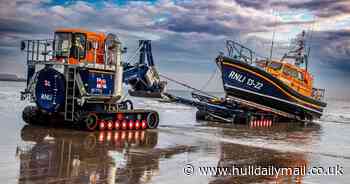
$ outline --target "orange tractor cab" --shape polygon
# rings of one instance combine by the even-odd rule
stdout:
[[[54,50],[58,52],[55,53],[56,59],[61,60],[68,57],[68,64],[77,64],[83,61],[88,63],[92,63],[103,64],[104,62],[105,47],[106,35],[103,33],[95,32],[91,32],[81,29],[59,29],[55,31],[54,42]]]

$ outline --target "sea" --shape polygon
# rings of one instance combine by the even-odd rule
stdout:
[[[278,123],[262,126],[223,124],[213,122],[197,121],[195,117],[196,108],[179,104],[161,102],[157,100],[142,98],[128,97],[133,101],[135,108],[150,109],[158,111],[160,115],[160,124],[158,129],[138,131],[115,131],[89,132],[68,128],[47,127],[28,125],[22,120],[22,109],[30,103],[20,100],[20,92],[26,85],[22,82],[0,82],[0,183],[39,183],[72,183],[76,184],[119,183],[155,183],[186,184],[201,183],[205,184],[266,183],[304,183],[308,184],[329,183],[350,183],[350,101],[335,99],[327,99],[328,106],[322,118],[311,123]],[[189,97],[190,91],[168,91],[180,96]]]

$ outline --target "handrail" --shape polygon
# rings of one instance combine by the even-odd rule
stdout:
[[[321,88],[312,88],[312,97],[317,100],[323,101],[325,96],[325,89]]]
[[[226,45],[228,52],[228,56],[237,59],[239,59],[249,64],[252,64],[254,58],[255,52],[239,43],[232,40],[228,40],[226,41]]]
[[[226,42],[226,46],[228,53],[228,57],[234,58],[253,66],[257,67],[261,69],[260,65],[262,61],[266,62],[266,63],[270,61],[267,57],[263,57],[258,55],[256,52],[245,46],[239,43],[232,40],[227,40]]]

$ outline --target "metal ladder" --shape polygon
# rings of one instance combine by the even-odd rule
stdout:
[[[67,66],[65,73],[66,81],[66,90],[65,109],[65,120],[68,121],[74,121],[75,105],[75,98],[76,80],[76,68]]]

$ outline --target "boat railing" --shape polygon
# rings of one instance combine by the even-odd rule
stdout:
[[[21,50],[26,52],[26,59],[28,64],[33,64],[47,62],[52,60],[54,55],[53,52],[53,42],[55,42],[51,39],[47,39],[45,40],[25,40],[21,42]]]
[[[239,43],[232,40],[227,40],[226,43],[227,50],[228,52],[228,56],[235,59],[242,61],[248,64],[262,69],[263,68],[268,64],[269,60],[268,58],[262,57],[258,57],[256,53],[257,52],[255,52],[249,48]]]
[[[248,64],[253,64],[254,59],[255,57],[255,53],[250,49],[237,42],[231,40],[227,40],[226,42],[226,46],[228,51],[228,56],[245,62]]]
[[[324,99],[325,93],[325,89],[317,88],[313,88],[312,91],[312,97],[317,100],[323,101]]]
[[[97,44],[92,44],[89,50],[89,54],[92,55],[93,61],[87,61],[86,56],[85,59],[81,59],[80,55],[86,54],[87,56],[88,48],[82,53],[80,49],[76,49],[77,53],[76,52],[78,64],[69,63],[69,58],[71,58],[71,47],[64,49],[58,49],[54,47],[55,42],[60,40],[46,39],[42,40],[23,40],[21,43],[21,50],[26,52],[26,60],[28,65],[43,64],[68,65],[76,65],[85,66],[90,68],[105,69],[109,69],[113,70],[114,67],[115,53],[108,50],[103,52],[98,50]],[[103,63],[98,62],[98,58],[103,58]]]

